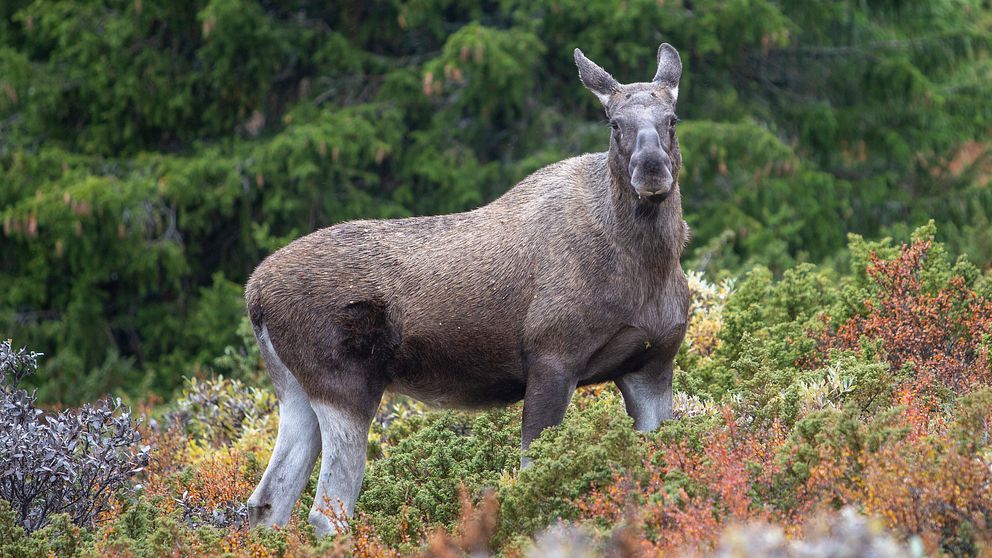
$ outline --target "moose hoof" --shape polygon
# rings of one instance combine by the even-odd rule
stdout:
[[[308,517],[308,522],[315,527],[315,533],[318,537],[331,536],[338,534],[340,530],[344,528],[343,520],[336,519],[334,520],[323,512],[316,510],[310,510]]]

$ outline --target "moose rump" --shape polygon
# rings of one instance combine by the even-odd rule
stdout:
[[[398,221],[346,223],[308,235],[271,255],[254,273],[245,288],[250,317],[279,400],[280,420],[277,441],[270,464],[249,503],[251,524],[284,525],[318,455],[323,452],[317,497],[309,520],[325,533],[334,530],[322,508],[351,515],[363,474],[368,429],[384,390],[389,389],[441,407],[480,408],[522,400],[525,386],[518,335],[522,325],[509,310],[521,297],[506,285],[508,280],[474,282],[463,272],[470,263],[477,267],[492,242],[477,242],[471,254],[451,250],[450,229],[460,228],[454,218],[416,218]],[[487,321],[459,309],[486,307]],[[489,276],[488,270],[478,270],[477,279]]]

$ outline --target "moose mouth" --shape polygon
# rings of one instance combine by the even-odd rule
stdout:
[[[655,204],[661,203],[670,195],[674,187],[674,181],[671,168],[666,161],[646,160],[631,165],[631,185],[639,200]]]

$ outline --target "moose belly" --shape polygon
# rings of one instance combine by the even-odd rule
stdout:
[[[614,380],[628,373],[636,371],[653,359],[658,358],[661,347],[658,342],[657,336],[649,334],[639,328],[631,327],[625,327],[618,331],[593,353],[578,384],[584,385]]]
[[[523,399],[525,388],[521,353],[509,343],[501,343],[491,337],[484,339],[461,336],[456,340],[449,336],[442,340],[414,336],[405,338],[398,349],[390,370],[390,391],[411,396],[430,405],[449,408],[477,409],[509,404]]]

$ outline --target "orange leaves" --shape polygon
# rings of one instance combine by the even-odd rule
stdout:
[[[232,448],[225,448],[225,450],[209,455],[194,466],[192,478],[187,481],[182,476],[178,477],[180,492],[184,505],[193,508],[202,508],[210,510],[244,501],[254,488],[255,482],[245,472],[245,457],[239,450]]]
[[[863,492],[856,495],[867,513],[882,516],[889,527],[905,536],[920,535],[930,553],[937,551],[942,540],[955,536],[964,523],[970,524],[970,528],[982,531],[985,538],[992,536],[992,525],[987,524],[988,518],[992,517],[992,471],[982,459],[960,453],[954,448],[945,448],[938,441],[921,438],[886,447],[878,452],[865,455],[863,459]]]
[[[431,535],[420,557],[425,558],[461,558],[467,556],[488,556],[491,540],[496,532],[500,506],[494,491],[487,491],[477,505],[473,503],[466,489],[460,490],[461,510],[458,524],[452,533],[440,528]]]
[[[577,503],[584,519],[605,520],[612,524],[627,516],[636,515],[643,526],[650,545],[655,552],[665,552],[688,547],[706,548],[715,543],[720,533],[728,524],[757,519],[770,520],[775,513],[761,501],[761,495],[768,493],[780,469],[774,457],[785,441],[785,431],[777,424],[752,432],[743,431],[730,408],[723,408],[723,425],[707,433],[699,450],[685,441],[656,443],[647,449],[643,476],[636,478],[630,475],[617,474],[612,483],[593,491],[589,496]]]
[[[889,364],[894,372],[907,368],[912,371],[911,388],[903,390],[903,396],[910,396],[908,402],[931,398],[935,389],[946,387],[960,394],[990,380],[990,364],[988,350],[983,341],[992,331],[992,301],[977,294],[961,276],[952,276],[942,281],[937,273],[927,267],[933,242],[919,239],[907,246],[903,246],[894,259],[886,260],[873,253],[867,271],[874,295],[863,302],[863,312],[848,319],[833,330],[827,329],[819,338],[820,352],[807,364],[814,364],[823,359],[830,348],[863,351],[865,341],[879,343],[882,358]],[[928,401],[923,404],[935,405],[937,401]]]

